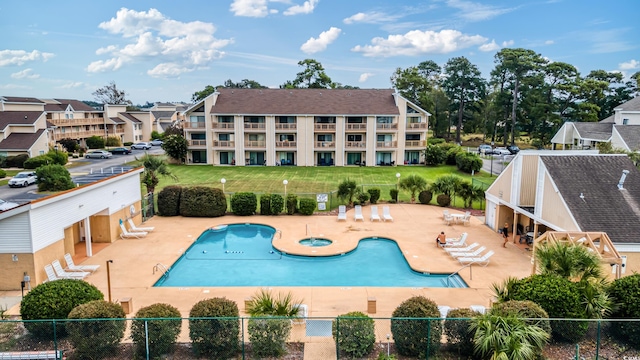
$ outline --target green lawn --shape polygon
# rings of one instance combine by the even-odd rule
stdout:
[[[7,185],[10,179],[18,173],[19,172],[24,170],[5,170],[6,172],[6,177],[4,180],[0,180],[0,186]]]

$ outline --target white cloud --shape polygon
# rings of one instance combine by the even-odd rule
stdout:
[[[552,40],[547,40],[543,43],[546,45],[553,45],[555,42]]]
[[[40,75],[38,74],[34,74],[32,69],[28,68],[21,71],[14,73],[11,74],[10,77],[16,79],[36,79],[40,77]]]
[[[156,62],[147,72],[150,76],[177,76],[182,73],[207,66],[214,60],[220,58],[224,53],[220,50],[234,41],[230,39],[218,39],[213,36],[217,28],[212,24],[199,21],[187,22],[176,21],[168,18],[155,9],[151,9],[147,12],[139,12],[122,8],[117,12],[116,17],[99,25],[99,27],[111,33],[120,35],[126,39],[130,39],[128,44],[121,48],[116,45],[107,45],[96,50],[96,55],[108,55],[111,59],[94,61],[86,67],[88,72],[100,72],[117,70],[128,63],[137,61]],[[242,6],[247,1],[236,1],[232,6],[237,2]]]
[[[85,84],[82,82],[69,82],[67,83],[62,85],[57,88],[64,89],[69,89],[82,87]]]
[[[515,40],[509,40],[507,41],[503,41],[502,46],[503,47],[508,47],[513,46],[515,42],[513,41]]]
[[[471,21],[484,21],[512,11],[515,9],[513,8],[501,8],[468,1],[458,0],[447,0],[447,6],[460,10],[459,16],[464,19]]]
[[[327,46],[336,40],[341,33],[341,29],[335,27],[331,27],[330,29],[321,33],[317,39],[312,37],[303,44],[300,49],[307,54],[311,54],[323,51],[327,48]]]
[[[56,55],[52,53],[41,52],[37,50],[34,50],[30,52],[23,50],[10,50],[0,50],[0,67],[5,66],[15,65],[20,66],[28,62],[37,61],[41,61],[45,62],[51,58]]]
[[[371,39],[371,45],[358,45],[351,49],[355,52],[361,52],[364,56],[371,57],[388,57],[400,55],[413,56],[427,54],[443,54],[450,53],[465,48],[485,43],[487,39],[479,35],[466,35],[456,30],[443,30],[438,32],[428,31],[412,30],[403,35],[391,35],[386,38],[378,37]]]
[[[364,82],[369,78],[375,74],[371,73],[367,72],[368,73],[362,73],[359,78],[359,82]]]
[[[499,49],[501,47],[494,41],[496,40],[492,40],[490,43],[486,43],[482,45],[478,48],[480,51],[487,52],[495,51]]]
[[[360,12],[342,20],[346,24],[362,23],[375,24],[385,23],[395,21],[403,16],[397,15],[390,15],[382,12],[373,11],[365,13]]]
[[[234,13],[235,16],[258,17],[264,17],[268,15],[267,0],[234,0],[230,6],[230,11]]]
[[[318,4],[319,0],[307,0],[301,5],[295,5],[290,7],[282,13],[287,16],[291,15],[304,14],[308,14],[312,13],[316,5]]]
[[[633,59],[631,61],[625,62],[619,64],[619,68],[622,70],[632,70],[640,68],[640,61]]]

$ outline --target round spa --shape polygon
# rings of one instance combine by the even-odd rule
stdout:
[[[307,238],[299,241],[300,244],[305,246],[314,247],[320,247],[327,246],[332,244],[332,241],[328,239],[322,238]]]

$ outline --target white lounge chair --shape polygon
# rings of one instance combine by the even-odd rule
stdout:
[[[390,209],[389,206],[383,206],[383,221],[392,221],[393,223],[393,218],[390,213]]]
[[[72,256],[68,253],[64,255],[65,262],[66,260],[67,268],[64,270],[71,271],[84,271],[93,273],[94,272],[101,266],[99,265],[75,265]]]
[[[60,279],[55,273],[53,268],[51,264],[48,264],[44,266],[44,268],[49,282],[50,281],[54,281]]]
[[[150,232],[154,230],[154,227],[138,227],[136,226],[131,218],[129,218],[128,221],[129,227],[131,232]]]
[[[490,257],[494,254],[494,250],[490,250],[482,256],[480,257],[459,257],[458,260],[461,264],[465,265],[470,264],[477,264],[483,266],[487,266],[489,263]]]
[[[448,252],[467,252],[471,251],[478,246],[479,246],[479,243],[475,242],[477,243],[472,243],[472,244],[462,248],[460,247],[453,247],[445,248],[444,250]]]
[[[54,260],[51,264],[58,278],[69,279],[83,279],[89,275],[91,273],[87,272],[83,272],[77,271],[72,272],[68,271],[65,271],[58,260]]]
[[[339,208],[338,216],[337,220],[339,221],[342,220],[346,221],[347,219],[346,210],[346,206],[344,205],[340,205]]]
[[[438,308],[440,315],[442,319],[446,319],[449,311],[452,308],[449,306],[443,305],[439,305]]]
[[[447,238],[447,242],[444,245],[445,248],[453,248],[466,246],[466,239],[468,235],[468,233],[464,232],[466,233],[462,233],[459,239],[451,238],[452,239]]]
[[[360,220],[364,221],[364,218],[362,212],[362,206],[360,205],[356,205],[355,208],[355,212],[354,219],[355,221]]]
[[[308,308],[306,304],[298,304],[298,312],[295,319],[294,323],[305,323],[308,316]]]
[[[468,211],[464,214],[466,215],[462,218],[463,224],[464,225],[470,224],[471,213],[472,212]]]
[[[475,311],[481,314],[485,314],[486,310],[486,307],[482,305],[471,305],[470,308],[473,311]]]
[[[122,220],[120,219],[119,223],[122,232],[119,236],[123,239],[128,238],[139,238],[143,237],[147,235],[147,232],[131,232],[126,229],[124,224]]]
[[[375,206],[371,206],[370,222],[371,221],[382,221],[378,213],[378,207],[374,205]]]
[[[452,252],[448,253],[453,257],[455,258],[464,257],[476,257],[480,255],[486,248],[486,246],[481,246],[474,251],[472,252]]]

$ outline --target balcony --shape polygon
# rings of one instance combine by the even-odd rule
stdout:
[[[245,140],[244,143],[245,148],[265,148],[266,146],[266,141],[262,140],[254,141],[256,140]]]
[[[72,131],[68,131],[57,133],[59,132],[54,132],[54,140],[56,141],[67,138],[74,139],[78,139],[87,138],[92,136],[96,136],[105,137],[107,134],[103,128],[98,130],[90,130]],[[108,134],[114,135],[112,132]]]
[[[47,121],[51,122],[53,125],[62,127],[65,126],[72,126],[95,125],[105,125],[105,118],[78,118],[76,119],[47,119]]]
[[[188,146],[191,147],[206,147],[206,140],[202,139],[203,140],[188,140]]]
[[[409,148],[410,147],[418,147],[422,148],[426,147],[426,141],[424,140],[406,140],[405,143],[405,147]]]
[[[213,122],[212,124],[212,128],[215,129],[229,129],[233,130],[235,127],[234,128],[235,123],[223,123]]]
[[[184,122],[183,124],[183,128],[186,129],[204,129],[206,128],[206,124],[203,122]]]
[[[278,148],[296,148],[297,146],[297,142],[295,141],[276,141],[275,145],[277,149]]]
[[[380,142],[376,142],[376,148],[396,148],[397,146],[397,141],[384,141]]]
[[[366,148],[366,142],[362,141],[356,141],[358,142],[351,141],[349,141],[345,143],[345,148]]]
[[[295,123],[276,123],[275,125],[275,129],[276,131],[281,130],[296,130],[297,128],[297,124]]]
[[[234,148],[235,146],[235,142],[233,141],[213,140],[213,147],[220,148]]]
[[[398,128],[398,124],[396,123],[377,123],[376,125],[376,129],[381,130],[397,130]]]
[[[359,131],[366,130],[367,124],[365,123],[347,123],[346,126],[346,131]]]
[[[331,141],[319,141],[315,143],[315,148],[335,148],[335,142]]]
[[[314,126],[314,130],[317,131],[326,131],[335,132],[336,128],[336,124],[334,123],[315,123]]]
[[[254,131],[264,131],[266,127],[266,123],[244,123],[244,128],[245,130]]]
[[[426,130],[428,125],[427,123],[407,123],[407,129],[420,130]]]

